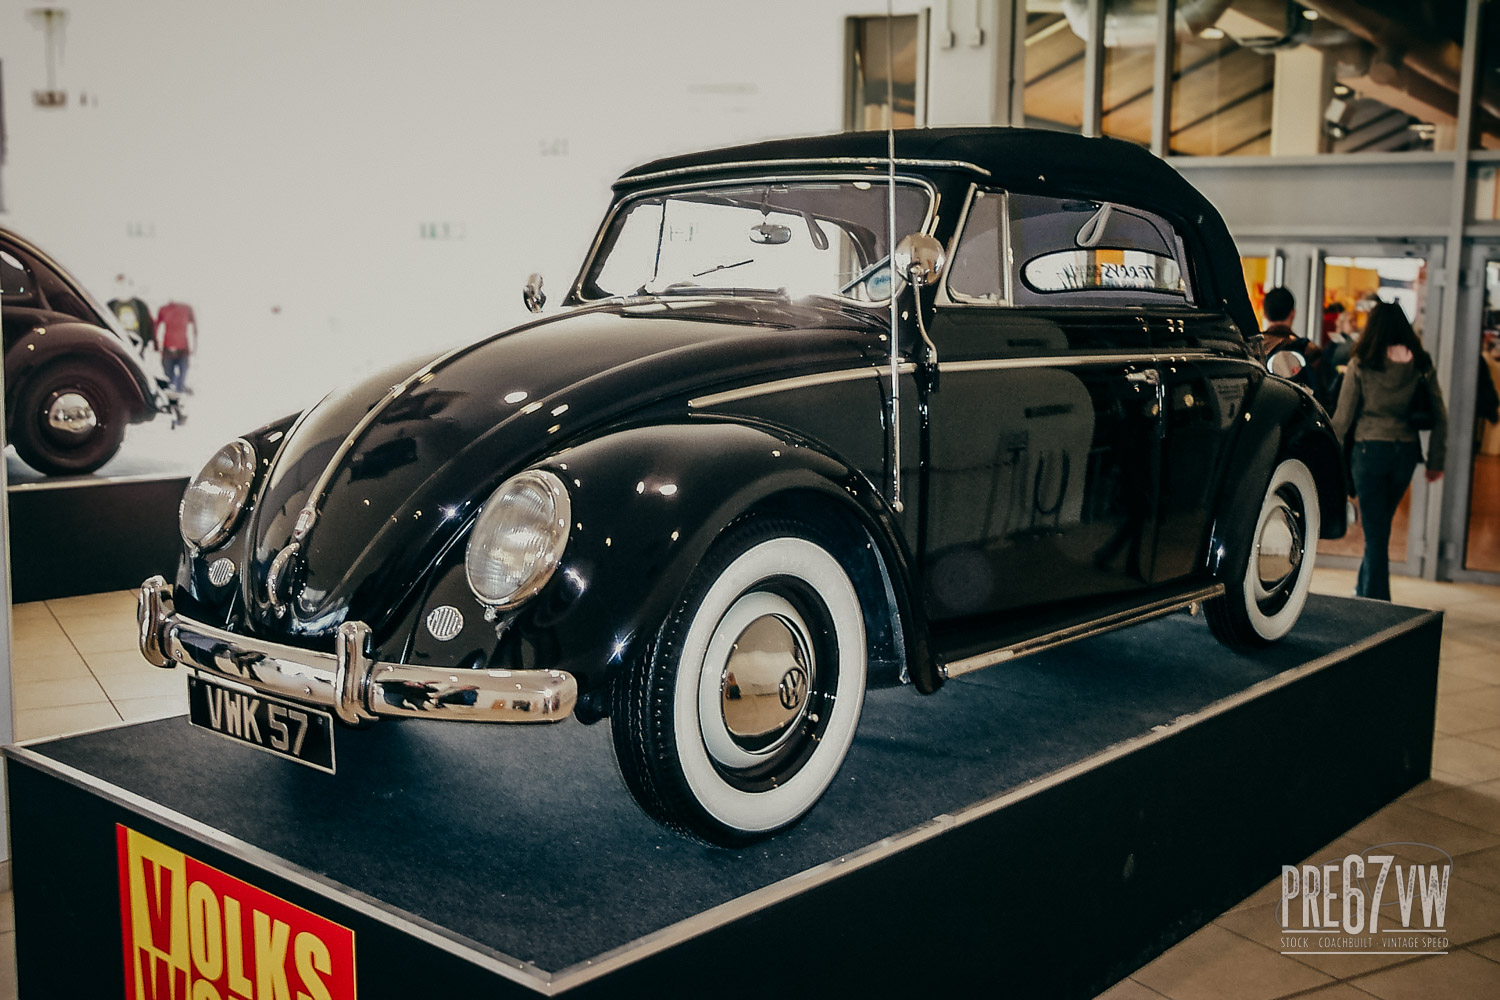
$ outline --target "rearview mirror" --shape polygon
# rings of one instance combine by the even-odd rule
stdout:
[[[749,237],[751,242],[762,245],[782,245],[791,241],[793,231],[788,226],[767,222],[763,222],[750,228]]]

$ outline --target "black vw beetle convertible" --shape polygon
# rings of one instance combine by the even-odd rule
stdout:
[[[344,752],[358,752],[358,728],[386,716],[490,722],[610,719],[620,771],[640,806],[670,828],[717,844],[740,844],[796,823],[828,787],[854,738],[867,683],[906,683],[927,694],[954,676],[1086,635],[1201,604],[1213,633],[1235,649],[1266,645],[1289,632],[1305,603],[1317,540],[1345,531],[1342,463],[1327,418],[1309,394],[1263,368],[1235,250],[1218,212],[1166,164],[1128,143],[1020,129],[935,129],[896,133],[893,159],[883,132],[778,141],[656,161],[627,173],[559,314],[373,376],[222,447],[188,488],[179,515],[186,548],[173,583],[154,576],[140,590],[140,648],[154,664],[188,666],[193,722],[303,762],[332,769],[335,716]]]

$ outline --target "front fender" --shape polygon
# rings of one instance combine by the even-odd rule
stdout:
[[[911,618],[909,560],[883,498],[861,473],[809,442],[781,429],[717,419],[693,419],[679,423],[621,429],[565,450],[535,464],[560,476],[569,489],[573,521],[564,557],[546,587],[510,619],[498,621],[499,643],[484,659],[497,666],[565,669],[577,677],[582,695],[604,690],[615,670],[642,655],[687,584],[690,574],[725,527],[752,509],[810,516],[840,508],[875,544],[901,616],[902,657],[912,668],[913,680],[926,675],[922,625]],[[477,666],[479,649],[455,642],[448,657],[439,652],[420,624],[426,609],[447,603],[475,605],[463,582],[462,545],[455,545],[413,621],[409,653],[414,662],[432,662],[459,654],[459,661]],[[921,664],[911,662],[914,644]]]
[[[863,475],[808,442],[780,430],[734,422],[701,420],[621,431],[578,446],[541,464],[562,475],[573,491],[574,532],[560,571],[576,589],[576,599],[566,611],[568,641],[586,661],[575,664],[594,681],[639,654],[681,595],[691,573],[720,533],[735,519],[773,497],[794,493],[831,498],[878,520],[883,503]],[[603,664],[585,662],[603,652]]]

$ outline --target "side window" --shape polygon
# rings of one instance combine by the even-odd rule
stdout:
[[[949,295],[958,302],[998,303],[1006,300],[1003,238],[1004,234],[1005,195],[1002,191],[978,189],[971,201],[947,280]]]
[[[1076,304],[1125,306],[1145,304],[1182,304],[1192,301],[1183,263],[1183,242],[1168,222],[1152,213],[1115,203],[1014,194],[1009,196],[1015,304],[1052,305]]]
[[[35,287],[31,274],[22,262],[8,251],[0,250],[0,294],[9,297],[20,297],[34,295]]]

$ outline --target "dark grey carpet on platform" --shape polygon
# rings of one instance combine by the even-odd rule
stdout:
[[[659,829],[636,809],[615,772],[607,724],[512,727],[386,721],[365,732],[338,732],[339,775],[331,777],[190,728],[182,717],[79,736],[35,747],[39,752],[155,801],[394,907],[432,921],[489,948],[554,971],[612,949],[706,909],[1043,775],[1420,614],[1388,603],[1313,597],[1292,636],[1255,656],[1235,655],[1214,642],[1202,620],[1180,614],[974,674],[925,699],[909,688],[871,692],[851,754],[828,794],[800,826],[750,850],[726,851],[691,845]]]

